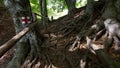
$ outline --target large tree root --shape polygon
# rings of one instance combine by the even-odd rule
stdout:
[[[80,65],[78,65],[82,68],[88,67],[88,64],[91,64],[91,67],[95,67],[94,64],[95,63],[99,64],[98,65],[97,67],[99,68],[103,67],[104,68],[116,68],[116,62],[112,60],[108,53],[109,50],[113,43],[113,40],[109,38],[107,38],[108,36],[109,35],[108,32],[109,31],[107,31],[103,28],[104,29],[99,29],[95,32],[91,32],[91,31],[95,31],[97,29],[90,29],[90,30],[88,33],[86,30],[85,34],[84,32],[85,36],[88,35],[89,37],[88,38],[87,36],[86,38],[87,42],[86,46],[88,50],[84,56],[83,54],[83,56],[80,60]],[[70,51],[75,51],[76,49],[80,49],[81,44],[82,46],[81,41],[81,37],[85,37],[83,36],[78,35],[80,36],[79,37],[77,36],[75,40],[71,46],[69,50]],[[96,58],[97,56],[97,62],[93,60],[96,60],[90,55],[88,54],[93,54]],[[92,61],[89,63],[87,58],[91,58]],[[99,41],[99,40],[103,41],[99,43],[96,41]],[[89,38],[90,37],[92,38],[94,39],[92,40]],[[105,40],[101,40],[104,38],[106,38]],[[94,35],[93,34],[89,34],[92,33],[94,33]],[[91,36],[89,35],[93,35],[93,36]],[[78,33],[80,34],[82,33]]]
[[[76,38],[76,39],[69,49],[69,51],[73,51],[79,48],[80,46],[80,39],[77,35]]]

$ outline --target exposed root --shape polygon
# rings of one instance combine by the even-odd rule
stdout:
[[[69,51],[73,51],[79,48],[80,48],[80,39],[82,39],[78,37],[80,36],[76,36],[76,39],[70,48]]]
[[[102,58],[102,59],[99,60],[103,63],[104,66],[105,64],[105,67],[112,68],[114,68],[114,64],[112,64],[113,62],[112,58],[111,60],[110,58],[108,54],[107,54],[103,48],[101,49],[102,48],[96,45],[97,44],[92,43],[92,40],[87,37],[87,39],[86,37],[88,47],[91,52],[97,56],[97,57]],[[104,59],[104,61],[102,60],[103,59]],[[105,63],[104,64],[104,62],[105,62]]]
[[[38,59],[39,58],[36,58],[30,62],[30,60],[26,60],[22,66],[22,68],[33,68],[36,63]]]
[[[95,51],[97,50],[104,49],[98,46],[102,46],[103,45],[98,45],[93,43],[93,42],[90,38],[86,37],[87,42],[87,46],[90,51],[95,54],[96,54]]]
[[[75,67],[72,62],[70,58],[66,56],[65,57],[66,62],[67,61],[71,68],[74,68]]]
[[[40,68],[41,62],[39,60],[34,66],[34,68]]]
[[[46,57],[48,61],[49,65],[45,68],[52,68],[52,63],[48,55],[46,55]]]
[[[120,39],[119,41],[120,35],[120,27],[119,29],[120,25],[119,22],[117,20],[110,18],[109,18],[105,20],[104,23],[105,27],[108,32],[108,36],[109,34],[108,38],[111,39],[113,39],[115,45],[114,48],[116,50],[120,50]],[[110,42],[111,41],[109,41],[109,42]],[[112,42],[112,44],[113,44],[113,43]]]
[[[88,51],[86,51],[85,56],[84,54],[80,60],[80,68],[85,68],[86,67],[87,59]]]
[[[100,30],[95,36],[93,40],[94,41],[98,40],[99,39],[105,34],[106,30],[104,29],[102,30]],[[106,36],[107,38],[107,35]]]
[[[68,39],[63,39],[63,35],[61,33],[62,37],[59,38],[57,32],[56,34],[52,33],[49,33],[49,41],[50,45],[48,44],[47,43],[48,47],[45,46],[45,44],[43,49],[44,49],[48,51],[49,51],[49,53],[45,53],[42,58],[42,62],[36,61],[35,59],[31,62],[27,63],[28,66],[29,64],[29,68],[31,67],[31,68],[33,67],[38,68],[42,66],[42,68],[62,68],[63,65],[63,67],[64,68],[65,68],[64,66],[66,65],[62,64],[60,64],[56,65],[55,61],[58,60],[57,63],[58,62],[60,61],[58,59],[59,59],[61,60],[60,62],[61,63],[61,61],[66,61],[64,62],[67,63],[67,67],[74,68],[78,67],[79,66],[81,68],[102,68],[100,67],[109,68],[114,68],[114,64],[112,64],[113,62],[111,58],[109,56],[107,51],[106,50],[106,49],[110,49],[106,46],[106,47],[103,45],[108,45],[108,44],[100,43],[104,41],[103,38],[103,36],[108,37],[109,33],[104,29],[100,29],[102,30],[93,33],[92,31],[91,33],[95,34],[94,35],[91,40],[91,36],[88,36],[87,38],[86,36],[89,30],[87,30],[86,26],[89,26],[84,23],[83,29],[80,29],[85,31],[80,31],[80,32],[76,37],[75,39],[73,36],[72,40],[70,37],[72,36],[68,37],[65,37]],[[64,30],[64,29],[62,30],[67,33],[65,34],[67,35],[73,31],[74,27],[70,28]],[[75,58],[71,57],[70,58],[71,54],[72,56],[77,55],[78,58],[79,56],[79,60],[77,57],[78,62],[73,62],[76,57]],[[63,48],[67,48],[65,47],[70,46],[69,49],[67,49],[63,50]],[[53,60],[54,56],[55,57],[59,58],[57,59],[56,60]],[[82,53],[81,55],[82,51],[86,52],[83,55]],[[116,37],[113,38],[115,39],[120,40]],[[61,43],[65,42],[64,43],[66,44],[61,45]],[[65,50],[68,53],[64,54],[64,53]],[[53,46],[53,49],[52,49],[49,47]],[[60,48],[56,46],[61,46],[61,48]],[[82,49],[81,47],[84,45],[84,46]],[[80,50],[80,56],[79,54],[78,50],[79,52]],[[109,43],[109,44],[113,44],[114,43]],[[109,42],[108,40],[109,38],[106,40]],[[59,51],[61,52],[59,53],[57,52]],[[84,38],[86,37],[86,40]],[[70,40],[68,41],[65,40]],[[87,43],[85,42],[86,41],[87,41]],[[62,51],[64,52],[62,52],[60,51]],[[56,41],[58,42],[55,42]],[[52,44],[54,45],[51,45]],[[62,59],[61,58],[62,56]]]
[[[63,31],[61,32],[66,34],[64,35],[66,35],[72,32],[73,30],[74,32],[74,30],[78,25],[80,28],[80,25],[80,24],[85,25],[85,22],[83,24],[82,21],[86,21],[88,21],[83,19],[88,17],[86,16],[88,15],[83,15],[81,16],[80,16],[73,20],[72,23],[70,23],[66,26],[60,29],[60,31]],[[81,26],[82,27],[83,27],[85,26]]]

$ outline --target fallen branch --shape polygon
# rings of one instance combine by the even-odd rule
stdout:
[[[1,57],[10,49],[23,37],[29,30],[30,32],[30,29],[34,27],[36,23],[32,23],[34,24],[30,24],[30,26],[26,27],[20,32],[11,39],[5,43],[6,44],[1,45],[0,50],[0,57]]]

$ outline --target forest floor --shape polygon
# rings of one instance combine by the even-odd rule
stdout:
[[[80,68],[81,57],[82,58],[83,58],[87,52],[86,47],[86,41],[83,41],[79,43],[77,42],[75,46],[76,47],[72,47],[72,45],[74,45],[76,38],[76,37],[79,33],[81,29],[87,29],[83,27],[87,27],[88,30],[91,26],[92,25],[87,25],[84,23],[78,23],[77,25],[75,24],[70,24],[73,20],[73,23],[76,19],[84,14],[84,10],[82,8],[78,10],[79,11],[74,14],[76,15],[70,16],[72,17],[66,16],[62,17],[57,20],[54,20],[47,25],[46,27],[40,26],[40,32],[41,36],[43,36],[44,43],[43,44],[41,47],[42,47],[41,54],[45,56],[46,61],[43,61],[47,63],[44,65],[43,65],[45,68],[45,65],[49,66],[50,64],[52,67],[53,68]],[[7,13],[8,13],[5,9],[1,9],[0,7],[0,45],[4,43],[15,35],[15,32],[13,24],[12,19]],[[15,47],[10,50],[1,58],[0,59],[0,68],[5,68],[7,63],[9,62],[13,55],[15,50]],[[91,65],[95,64],[94,67],[99,68],[101,68],[97,66],[101,63],[98,63],[97,57],[92,54],[88,53],[90,54],[88,55],[92,57],[87,58],[89,61],[88,68],[90,64]],[[116,56],[114,56],[114,58],[112,53],[111,56],[114,60],[119,61],[120,61],[120,55]],[[85,22],[85,18],[84,20],[80,21],[81,22]],[[80,45],[78,48],[77,45],[80,44]],[[97,15],[96,13],[95,15]],[[94,56],[94,60],[93,58]],[[41,68],[43,68],[42,66]],[[102,65],[101,66],[102,68]]]
[[[80,34],[84,36],[87,33],[83,33],[85,32],[81,30],[84,30],[89,31],[90,28],[96,21],[99,14],[97,13],[99,12],[95,12],[93,23],[93,24],[84,24],[87,22],[86,19],[80,20],[77,19],[81,18],[84,14],[84,8],[82,8],[77,10],[79,11],[77,12],[73,15],[69,17],[69,16],[62,17],[50,23],[45,27],[44,26],[40,26],[40,33],[43,37],[44,42],[42,46],[41,54],[45,56],[46,61],[42,61],[45,62],[46,62],[46,64],[44,63],[43,67],[41,65],[41,68],[48,67],[57,68],[80,68],[80,64],[82,61],[81,59],[83,59],[83,62],[86,60],[87,64],[86,68],[102,68],[105,66],[100,61],[101,57],[99,60],[98,57],[93,54],[87,52],[88,50],[86,45],[87,43],[84,37],[82,40],[76,37],[80,35]],[[110,57],[111,58],[118,62],[120,62],[120,54],[114,54],[111,47],[111,51],[108,53]],[[103,44],[98,47],[102,48],[104,47],[103,45],[104,38],[102,38],[98,40],[97,39],[96,44]],[[85,58],[85,56],[90,56],[86,59]],[[78,22],[80,22],[75,24],[76,20]],[[101,63],[98,63],[99,62]]]

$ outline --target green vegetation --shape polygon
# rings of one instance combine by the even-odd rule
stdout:
[[[4,7],[4,5],[3,0],[0,0],[0,7]]]
[[[67,15],[68,11],[67,6],[65,2],[65,0],[47,0],[47,10],[49,18],[51,18],[52,15],[54,19],[56,19],[62,16]],[[30,0],[31,7],[33,12],[40,14],[40,9],[39,0]],[[77,0],[76,5],[77,8],[79,8],[86,5],[87,1],[88,0]]]

